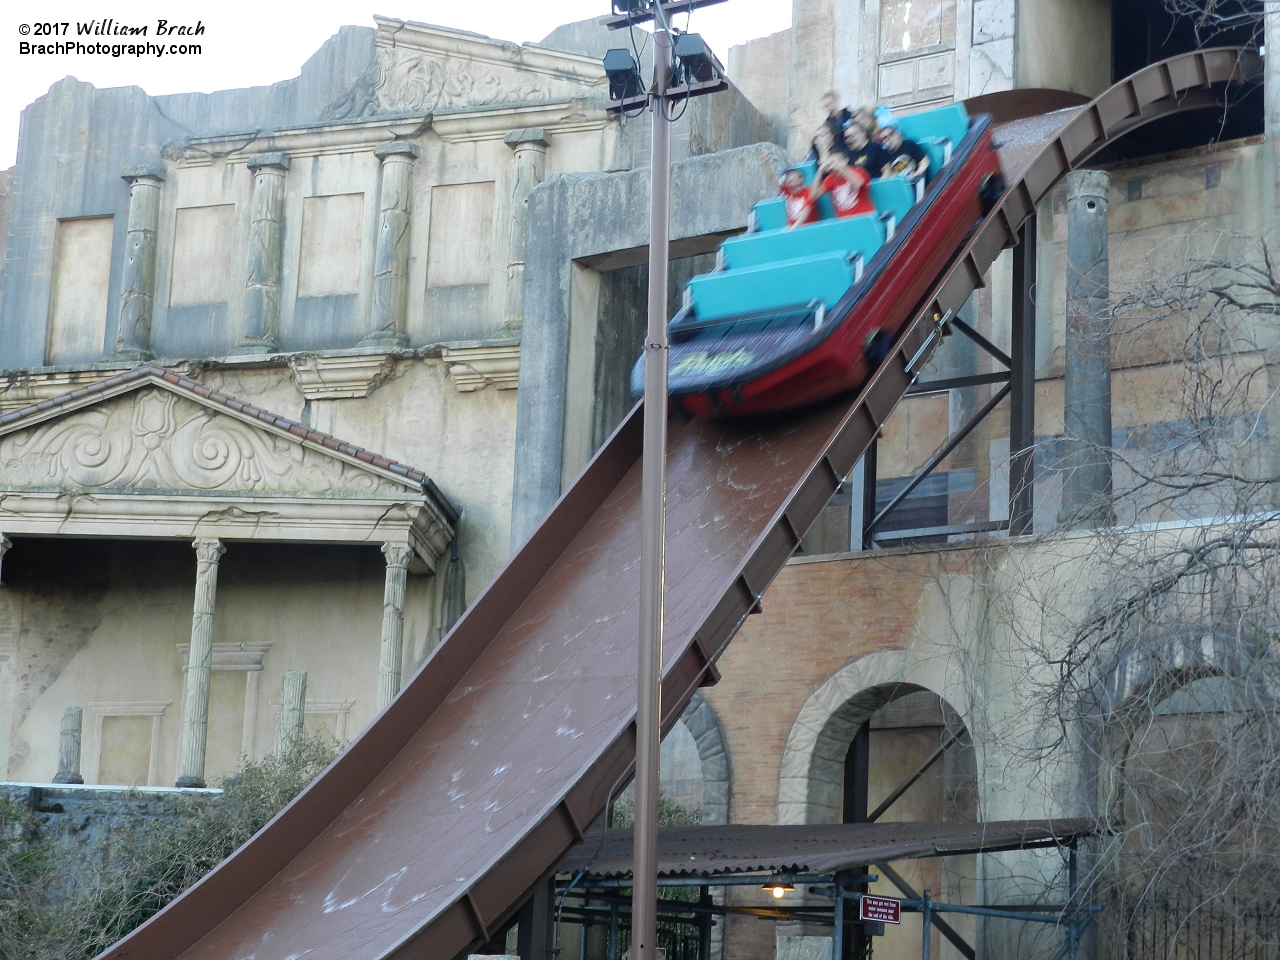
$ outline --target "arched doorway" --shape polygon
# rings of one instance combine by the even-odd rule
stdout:
[[[971,822],[978,818],[978,784],[976,756],[962,712],[946,694],[963,703],[963,690],[949,686],[931,671],[913,670],[906,652],[884,651],[855,660],[820,686],[801,709],[784,750],[780,788],[779,823],[934,822]],[[976,885],[976,859],[973,855],[866,866],[867,873],[878,878],[864,887],[868,892],[894,897],[917,895],[927,889],[936,900],[972,904]],[[902,926],[874,943],[875,957],[906,960],[919,955],[920,917],[905,914]],[[814,940],[830,936],[830,930],[798,924],[778,925],[778,957],[799,956],[822,946]],[[972,917],[950,918],[954,934],[968,945],[975,943],[975,924]],[[965,955],[944,936],[935,936],[935,956],[959,959]],[[862,956],[863,943],[854,936],[843,959]]]

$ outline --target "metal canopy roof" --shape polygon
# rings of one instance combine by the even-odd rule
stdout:
[[[970,823],[892,823],[774,826],[741,825],[672,827],[659,830],[658,872],[665,876],[708,876],[746,872],[827,874],[846,867],[916,858],[956,855],[1071,843],[1075,838],[1096,833],[1094,822],[1084,819]],[[622,876],[631,873],[633,836],[631,829],[609,829],[602,846],[599,831],[594,831],[566,857],[559,870],[576,874],[585,869],[590,877]]]

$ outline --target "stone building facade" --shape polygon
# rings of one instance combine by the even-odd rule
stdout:
[[[7,225],[0,305],[0,756],[10,780],[48,782],[57,770],[58,728],[67,706],[84,709],[82,774],[88,783],[141,786],[214,781],[276,743],[287,671],[307,671],[305,724],[346,741],[366,725],[535,526],[625,413],[643,322],[647,228],[647,125],[604,113],[606,31],[588,22],[522,46],[425,24],[379,18],[375,28],[343,27],[292,80],[266,88],[162,97],[63,80],[25,111],[17,165],[0,182]],[[1092,533],[1044,544],[972,532],[937,536],[920,545],[861,552],[853,476],[722,660],[723,681],[699,696],[663,748],[668,790],[710,823],[819,823],[840,821],[845,762],[858,729],[869,724],[869,802],[885,798],[904,772],[958,733],[957,745],[886,816],[911,821],[1076,815],[1084,802],[1072,761],[1033,784],[984,736],[1035,706],[1018,699],[1018,641],[992,611],[1028,581],[1086,593]],[[1019,89],[1095,96],[1132,67],[1136,8],[1147,38],[1163,7],[1092,0],[792,0],[793,27],[727,52],[732,91],[693,102],[675,129],[671,300],[807,148],[822,92],[833,88],[848,103],[886,102],[899,111]],[[1095,162],[1110,173],[1108,229],[1114,289],[1172,268],[1187,237],[1267,235],[1275,226],[1275,72],[1229,119],[1165,127]],[[1065,373],[1068,204],[1064,187],[1038,211],[1035,533],[1060,530]],[[993,524],[1008,519],[1008,428],[1002,407],[952,452],[906,504],[898,529]],[[1134,458],[1179,430],[1178,357],[1158,340],[1136,338],[1112,359],[1112,443]],[[993,390],[969,385],[906,399],[879,440],[876,500],[883,505]],[[1056,870],[1051,857],[1009,855],[900,865],[907,880],[946,900],[997,903]],[[718,948],[731,960],[830,957],[823,931],[734,916]],[[1013,265],[1006,255],[964,311],[966,320],[999,348],[1009,350]],[[929,372],[938,379],[991,372],[990,359],[952,339]],[[1017,955],[1016,941],[998,924],[956,923],[984,956]],[[1206,520],[1139,503],[1127,519],[1156,524]],[[876,945],[876,956],[912,956],[919,927]],[[1243,408],[1266,421],[1275,386],[1259,379]],[[1147,42],[1142,65],[1181,49]],[[729,898],[746,905],[766,896],[744,887]]]

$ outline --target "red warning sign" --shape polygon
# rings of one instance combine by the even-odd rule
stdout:
[[[860,898],[859,921],[900,924],[901,920],[901,903],[898,899],[868,895],[864,895]]]

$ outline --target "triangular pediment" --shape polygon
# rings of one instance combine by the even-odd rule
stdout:
[[[437,112],[504,105],[560,102],[603,97],[605,76],[599,60],[534,46],[520,46],[461,31],[377,17],[378,76],[376,88],[377,109],[382,112],[424,115]]]
[[[424,495],[420,478],[398,475],[387,461],[200,387],[171,383],[159,376],[135,377],[77,398],[70,394],[58,403],[28,408],[0,420],[0,490],[145,493],[168,495],[191,494],[240,497],[419,499]]]

